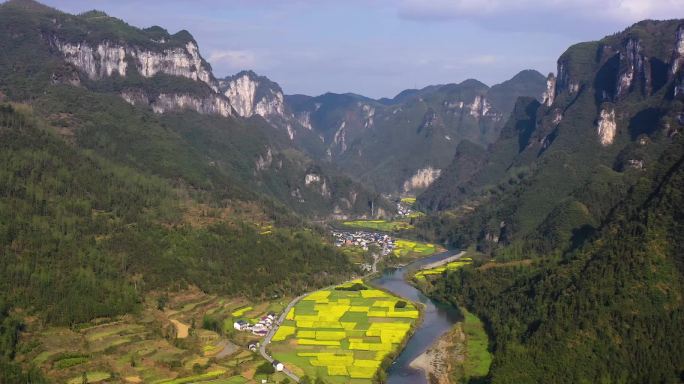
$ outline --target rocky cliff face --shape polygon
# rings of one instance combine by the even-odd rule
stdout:
[[[212,95],[201,97],[186,93],[161,93],[152,97],[148,96],[144,90],[140,89],[128,89],[121,92],[120,95],[124,100],[133,105],[144,106],[150,106],[155,113],[176,112],[186,110],[191,110],[202,114],[219,115],[225,117],[231,116],[232,110],[230,103],[226,99],[216,95]]]
[[[643,89],[645,93],[649,93],[650,89],[650,72],[645,71],[644,63],[645,59],[642,50],[641,44],[639,40],[629,38],[623,49],[619,52],[620,66],[618,76],[617,87],[615,91],[616,98],[621,98],[631,91],[634,81],[638,79],[643,82]]]
[[[492,108],[491,105],[485,96],[477,95],[471,104],[468,106],[470,115],[477,119],[479,119],[488,115]]]
[[[613,143],[616,133],[617,127],[614,108],[610,107],[604,107],[600,112],[599,118],[597,122],[597,132],[601,145],[607,146]]]
[[[671,61],[670,70],[671,76],[674,76],[684,65],[684,25],[678,27],[676,40]]]
[[[414,192],[417,190],[422,190],[428,187],[440,176],[441,170],[430,166],[423,168],[419,169],[413,176],[404,182],[403,187],[403,191],[407,193],[410,192]]]
[[[181,77],[204,84],[208,89],[202,93],[157,90],[147,89],[141,84],[140,88],[122,90],[120,94],[126,101],[134,105],[149,105],[157,114],[171,111],[192,110],[202,114],[214,114],[226,117],[231,115],[232,111],[230,100],[218,93],[218,84],[213,75],[209,66],[203,59],[195,42],[190,40],[182,46],[169,46],[167,40],[159,40],[152,43],[153,48],[126,44],[115,43],[105,40],[97,44],[90,44],[84,41],[69,42],[53,34],[50,39],[51,44],[63,55],[65,61],[73,65],[91,80],[95,81],[114,76],[122,78],[130,75],[130,71],[135,71],[144,78],[152,78],[159,74]]]
[[[546,86],[546,90],[542,96],[543,104],[549,107],[553,104],[555,98],[556,88],[556,79],[555,74],[551,73],[547,76]]]
[[[122,77],[126,76],[129,62],[134,64],[133,68],[146,78],[150,78],[159,73],[175,76],[180,76],[196,81],[200,81],[217,91],[217,85],[210,69],[200,55],[196,43],[190,41],[182,48],[164,48],[164,43],[158,43],[159,47],[155,50],[140,47],[118,44],[107,41],[103,41],[96,45],[91,45],[85,42],[67,42],[53,35],[52,43],[63,54],[66,61],[74,65],[83,72],[92,80],[96,80],[116,74]]]
[[[237,114],[243,117],[250,117],[254,115],[259,115],[268,120],[273,117],[285,117],[284,95],[281,88],[277,84],[262,76],[257,75],[251,71],[244,71],[232,76],[219,81],[219,91],[228,98],[236,111]]]
[[[108,42],[104,42],[96,47],[92,47],[85,43],[68,43],[55,38],[53,41],[54,44],[64,56],[65,60],[74,65],[87,75],[92,80],[96,80],[107,76],[111,76],[115,73],[122,77],[126,76],[127,65],[125,49],[121,46],[113,46]]]

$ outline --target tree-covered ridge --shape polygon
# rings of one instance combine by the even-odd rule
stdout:
[[[370,201],[388,211],[393,208],[382,197],[353,181],[330,166],[304,155],[288,137],[284,129],[276,129],[259,116],[249,119],[226,116],[231,108],[228,99],[211,88],[215,81],[208,64],[185,66],[196,52],[185,44],[194,41],[187,31],[171,35],[159,27],[139,29],[97,12],[72,16],[28,0],[16,0],[0,5],[0,49],[5,53],[0,59],[0,93],[12,101],[29,102],[36,106],[36,113],[58,125],[75,145],[92,150],[108,159],[169,180],[175,185],[183,183],[217,198],[258,200],[265,196],[280,203],[279,210],[292,210],[304,215],[322,217],[334,214],[367,214]],[[144,75],[142,55],[166,57],[161,69]],[[220,108],[224,116],[191,112],[186,105],[200,102],[199,110]],[[97,49],[110,49],[109,55],[126,55],[106,64],[100,62],[106,58]],[[70,62],[62,51],[66,43],[76,52]],[[320,179],[317,183],[306,182],[309,174]],[[117,67],[111,74],[102,71],[109,65]],[[169,106],[163,103],[176,103],[181,106]]]
[[[668,75],[680,20],[642,22],[604,40],[571,46],[560,58],[552,99],[539,101],[519,99],[510,120],[485,155],[462,147],[452,166],[418,201],[425,207],[442,210],[418,223],[416,230],[463,247],[474,243],[485,256],[480,262],[432,281],[433,295],[471,309],[486,321],[495,358],[487,381],[495,383],[594,383],[681,382],[684,378],[684,336],[681,325],[684,321],[683,219],[684,153],[682,138],[684,103],[674,92],[678,77]],[[606,125],[600,116],[615,113],[615,119]]]
[[[228,222],[218,222],[204,228],[186,225],[174,191],[163,179],[141,174],[128,167],[117,166],[95,154],[72,147],[61,140],[29,112],[17,111],[15,107],[3,105],[0,132],[2,146],[0,174],[0,246],[2,250],[0,289],[4,298],[15,306],[43,315],[46,321],[61,324],[87,321],[98,316],[111,316],[137,310],[142,294],[152,289],[179,288],[191,283],[208,292],[259,297],[268,297],[286,292],[299,292],[328,284],[352,273],[353,268],[343,255],[324,243],[317,232],[301,227],[286,229],[274,226],[268,234],[235,218]]]
[[[684,127],[682,98],[674,97],[675,76],[668,76],[669,66],[657,64],[671,62],[678,26],[683,25],[681,20],[641,22],[620,33],[596,42],[578,44],[569,48],[558,61],[558,75],[549,79],[549,95],[543,103],[523,98],[519,99],[498,140],[488,148],[484,162],[479,153],[463,152],[431,187],[418,198],[419,205],[429,209],[445,211],[425,220],[423,228],[427,235],[437,227],[438,237],[460,247],[476,242],[482,251],[512,258],[544,256],[581,243],[600,223],[644,172],[655,166],[663,150]]]
[[[348,174],[379,191],[389,193],[406,192],[404,184],[421,169],[444,169],[449,163],[459,142],[466,140],[484,147],[495,141],[518,96],[540,98],[544,89],[544,76],[534,70],[525,70],[505,82],[490,87],[474,79],[469,79],[457,84],[435,85],[419,90],[406,90],[392,99],[373,100],[359,95],[328,93],[315,97],[301,95],[287,96],[286,101],[296,116],[305,116],[312,129],[323,138],[303,147],[313,154],[321,153]],[[408,187],[409,191],[424,190],[424,187]]]
[[[616,207],[609,221],[587,245],[565,256],[562,261],[537,264],[531,266],[466,268],[449,274],[435,285],[436,294],[444,299],[471,307],[487,321],[493,340],[495,359],[490,375],[491,383],[555,382],[560,383],[602,382],[609,383],[638,382],[678,382],[684,378],[684,335],[681,326],[684,322],[684,252],[684,218],[681,208],[684,204],[684,152],[681,137],[660,160],[660,166],[648,177],[644,177],[632,188],[628,198]]]

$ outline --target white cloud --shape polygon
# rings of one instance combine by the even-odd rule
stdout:
[[[679,17],[684,16],[684,11],[681,0],[403,0],[398,9],[398,13],[401,18],[422,21],[441,21],[463,19],[485,21],[496,18],[517,18],[530,19],[538,17],[592,21],[603,20],[614,22],[631,22],[649,18],[660,19]]]
[[[210,53],[208,60],[212,65],[216,65],[233,69],[251,69],[255,67],[257,63],[257,58],[254,52],[247,50],[215,50]]]

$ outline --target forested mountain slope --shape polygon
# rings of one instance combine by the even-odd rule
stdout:
[[[277,129],[260,116],[242,116],[237,113],[229,97],[220,91],[221,83],[214,78],[210,65],[201,56],[196,42],[188,32],[182,31],[172,35],[160,27],[139,29],[99,12],[89,12],[78,16],[66,14],[29,0],[15,0],[0,4],[0,48],[4,53],[0,61],[0,91],[10,100],[30,103],[36,106],[35,112],[63,127],[63,131],[72,143],[146,172],[216,194],[231,197],[237,189],[271,196],[298,212],[312,216],[322,217],[334,214],[370,214],[368,207],[372,200],[376,206],[392,209],[382,198],[353,182],[329,165],[321,164],[297,149],[291,142],[286,131]]]
[[[128,167],[116,165],[93,152],[72,147],[58,137],[54,128],[44,124],[30,113],[5,104],[1,109],[2,165],[0,208],[3,257],[0,284],[3,297],[15,305],[46,315],[51,322],[70,323],[134,311],[141,295],[148,290],[188,284],[196,285],[208,292],[262,296],[303,290],[333,281],[336,275],[345,275],[353,271],[348,261],[330,246],[323,244],[320,234],[295,223],[273,222],[268,209],[260,214],[261,207],[248,205],[222,206],[210,202],[204,204],[190,197],[179,199],[183,191],[173,188],[164,178],[148,176]],[[276,224],[264,234],[256,225]]]
[[[486,322],[494,359],[487,383],[677,383],[684,380],[684,251],[684,193],[684,105],[681,92],[684,49],[684,20],[643,21],[624,31],[595,42],[579,44],[568,49],[559,59],[557,76],[550,76],[544,102],[520,98],[499,139],[484,152],[462,145],[454,162],[419,200],[423,206],[437,211],[419,225],[425,235],[432,235],[460,246],[475,245],[481,255],[474,265],[442,275],[428,286],[434,296],[466,307]]]
[[[505,247],[509,255],[547,254],[568,245],[574,232],[576,240],[600,223],[642,173],[654,167],[663,150],[684,128],[684,107],[681,91],[682,30],[682,20],[641,22],[620,33],[595,42],[577,44],[566,51],[558,60],[558,74],[549,77],[545,100],[518,99],[514,112],[497,140],[484,155],[476,152],[461,153],[439,180],[419,198],[419,204],[428,209],[452,213],[441,217],[450,223],[441,227],[441,237],[455,244],[477,242],[482,250],[494,250]]]
[[[512,109],[515,99],[521,95],[540,99],[544,90],[544,77],[536,71],[527,70],[521,72],[508,81],[489,87],[473,78],[460,83],[426,87],[422,90],[404,91],[391,100],[385,99],[377,101],[353,94],[326,94],[316,97],[298,95],[285,97],[286,103],[296,116],[320,136],[320,141],[312,151],[321,152],[320,145],[326,153],[325,158],[356,179],[380,191],[390,193],[413,193],[424,190],[448,164],[461,140],[468,140],[483,147],[495,140]]]
[[[434,295],[471,308],[486,320],[490,331],[495,358],[490,375],[492,383],[527,383],[544,382],[567,383],[677,383],[684,379],[684,247],[684,193],[684,146],[680,136],[647,176],[642,176],[630,191],[626,200],[615,208],[607,222],[586,245],[566,255],[558,262],[535,263],[528,267],[517,264],[489,264],[457,271],[436,282]]]

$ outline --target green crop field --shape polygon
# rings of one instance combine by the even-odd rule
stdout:
[[[357,291],[343,290],[332,288],[315,292],[302,299],[287,315],[286,319],[273,337],[271,347],[273,356],[295,371],[314,377],[319,377],[331,383],[369,383],[379,369],[384,358],[397,350],[420,314],[413,304],[409,303],[403,308],[394,308],[400,299],[383,291],[369,288]],[[347,288],[363,281],[357,280],[336,288]]]
[[[465,257],[436,268],[428,269],[419,271],[413,276],[418,280],[425,280],[426,276],[435,275],[441,275],[444,271],[451,270],[455,270],[472,263],[472,259]]]
[[[467,338],[467,357],[464,366],[465,377],[483,377],[488,374],[492,361],[492,356],[488,349],[488,337],[484,329],[484,325],[480,319],[472,313],[468,312],[465,308],[460,308],[465,317],[463,328]]]
[[[413,228],[413,226],[407,222],[403,221],[370,220],[356,220],[352,221],[346,221],[342,223],[346,228],[360,229],[380,231],[387,232],[391,232],[405,230]]]
[[[393,252],[395,256],[401,257],[410,256],[422,257],[426,257],[431,255],[437,251],[437,247],[433,244],[413,241],[409,240],[401,239],[397,239],[395,243],[395,248]]]

